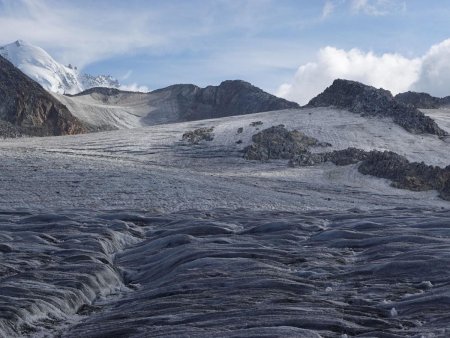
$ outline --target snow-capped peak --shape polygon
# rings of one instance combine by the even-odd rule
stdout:
[[[37,82],[45,89],[52,92],[63,94],[74,94],[93,87],[110,87],[119,88],[119,82],[111,76],[99,75],[101,76],[94,76],[77,71],[77,67],[70,65],[66,66],[59,63],[50,56],[46,51],[23,40],[18,40],[0,48],[0,55],[6,58],[24,73]]]

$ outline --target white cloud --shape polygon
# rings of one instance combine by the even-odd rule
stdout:
[[[299,67],[291,83],[281,85],[278,90],[277,95],[304,104],[331,84],[334,79],[339,78],[343,78],[362,82],[377,87],[388,89],[395,93],[401,92],[409,89],[413,83],[419,79],[421,64],[421,58],[410,59],[398,54],[389,54],[377,55],[371,52],[366,53],[358,49],[352,49],[348,51],[331,47],[326,47],[321,49],[318,53],[316,61],[308,63]]]
[[[417,82],[410,86],[412,90],[417,91],[428,92],[436,96],[446,96],[450,95],[450,38],[440,43],[431,47],[427,53],[423,56],[420,77]]]
[[[0,15],[0,29],[3,33],[0,39],[2,43],[9,43],[17,39],[23,39],[46,49],[51,47],[57,59],[65,63],[73,63],[81,68],[87,64],[100,60],[108,56],[121,54],[133,49],[156,46],[164,42],[164,37],[156,32],[148,32],[145,28],[147,22],[151,20],[153,14],[145,11],[141,12],[130,9],[130,11],[120,11],[111,6],[92,7],[88,10],[82,6],[74,6],[70,3],[51,0],[47,1],[39,0],[20,0],[12,2],[7,0],[0,0],[2,11]]]
[[[335,8],[335,4],[331,1],[327,0],[329,1],[326,1],[323,7],[322,12],[322,17],[321,15],[322,20],[324,20],[326,19],[334,12]]]
[[[117,56],[143,53],[158,55],[202,48],[206,42],[202,39],[227,30],[239,29],[248,32],[266,27],[266,22],[275,11],[270,11],[264,3],[271,3],[267,0],[262,1],[250,0],[241,8],[238,3],[217,0],[206,3],[199,1],[172,3],[174,2],[160,2],[150,5],[138,1],[114,2],[104,0],[79,2],[55,0],[0,0],[0,45],[5,44],[21,39],[39,46],[49,51],[59,62],[76,64],[80,68],[93,63]]]
[[[133,84],[124,85],[122,84],[119,88],[120,90],[136,92],[142,92],[146,93],[150,91],[150,90],[148,87],[136,84],[137,83],[131,83]]]
[[[331,47],[322,48],[318,53],[315,61],[300,66],[291,82],[283,84],[278,88],[277,95],[304,104],[321,92],[337,78],[353,80],[377,87],[389,90],[394,94],[410,90],[429,93],[434,96],[442,97],[450,95],[450,38],[440,43],[432,46],[423,56],[415,58],[408,58],[398,54],[387,54],[377,55],[371,52],[364,52],[358,49],[352,49],[348,51]]]

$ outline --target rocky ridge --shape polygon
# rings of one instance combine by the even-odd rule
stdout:
[[[378,150],[366,151],[355,148],[346,148],[348,149],[334,151],[325,153],[315,153],[305,152],[290,159],[289,164],[292,167],[317,165],[326,162],[331,162],[339,166],[354,164],[359,162],[358,171],[363,174],[391,180],[394,187],[416,191],[437,190],[442,198],[446,200],[450,200],[450,165],[444,168],[436,166],[426,165],[425,163],[409,162],[405,157],[390,151],[376,151]]]
[[[434,97],[427,93],[423,93],[415,92],[407,91],[409,92],[400,93],[395,96],[395,100],[404,104],[412,105],[416,108],[421,109],[435,109],[440,108],[446,106],[450,106],[450,96],[442,98]]]
[[[23,135],[40,136],[65,135],[82,133],[87,131],[86,126],[79,120],[72,115],[68,109],[47,92],[36,82],[30,79],[6,59],[0,56],[0,118],[2,122],[0,126],[0,132],[2,137],[11,137]]]
[[[292,167],[303,166],[311,166],[320,164],[328,161],[333,163],[337,165],[347,165],[354,164],[361,161],[365,160],[368,156],[368,152],[360,149],[350,147],[346,149],[342,150],[336,150],[331,152],[317,153],[312,153],[308,151],[302,153],[294,156],[290,158],[288,165]]]
[[[163,94],[167,97],[165,105],[169,102],[177,107],[179,112],[179,117],[181,121],[190,121],[208,118],[215,118],[256,113],[266,111],[300,108],[297,103],[288,101],[265,92],[247,82],[239,80],[228,80],[223,82],[218,86],[208,86],[203,88],[190,84],[179,84],[156,90],[149,94]],[[164,109],[164,106],[158,109]]]
[[[323,107],[332,106],[365,116],[375,116],[392,118],[393,121],[411,133],[427,133],[439,136],[445,136],[447,133],[443,130],[430,118],[426,116],[415,107],[396,101],[389,91],[362,84],[358,82],[340,79],[336,79],[331,86],[325,89],[325,91],[314,98],[307,104],[307,107]]]

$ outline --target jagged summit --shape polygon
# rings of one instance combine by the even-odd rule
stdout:
[[[309,107],[321,107],[332,106],[355,113],[368,116],[373,116],[390,117],[396,123],[412,133],[428,133],[440,136],[446,135],[446,132],[440,128],[434,121],[412,106],[396,101],[390,92],[386,90],[373,87],[354,81],[340,79],[336,79],[325,91],[314,98],[306,105]]]
[[[407,91],[409,92],[400,93],[395,96],[395,100],[402,103],[411,105],[416,108],[423,109],[435,109],[440,108],[446,106],[450,106],[450,95],[443,98],[434,97],[427,93],[417,92]]]
[[[341,79],[337,79],[333,81],[332,85],[326,88],[325,91],[314,98],[306,105],[309,106],[334,106],[340,108],[350,108],[356,105],[361,105],[363,100],[370,101],[366,103],[371,103],[375,101],[379,103],[383,101],[388,102],[393,100],[392,94],[388,90],[380,89],[355,81]],[[371,109],[373,112],[384,111],[383,107],[378,105],[374,105],[371,107],[365,107]]]
[[[71,65],[66,66],[61,64],[55,60],[43,49],[23,40],[17,40],[14,42],[6,45],[0,48],[0,55],[8,60],[29,77],[39,83],[45,89],[52,92],[61,94],[65,93],[74,94],[89,88],[101,86],[104,87],[120,87],[117,80],[108,75],[93,76],[85,73],[79,72],[77,68]]]

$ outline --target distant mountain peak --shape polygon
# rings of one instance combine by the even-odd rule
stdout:
[[[43,49],[28,42],[23,40],[17,40],[0,48],[0,54],[29,77],[39,83],[42,87],[48,91],[62,94],[66,93],[70,94],[74,94],[93,87],[109,87],[118,88],[120,85],[118,81],[109,75],[103,75],[95,76],[83,73],[78,71],[77,67],[70,64],[66,66],[58,62]]]

